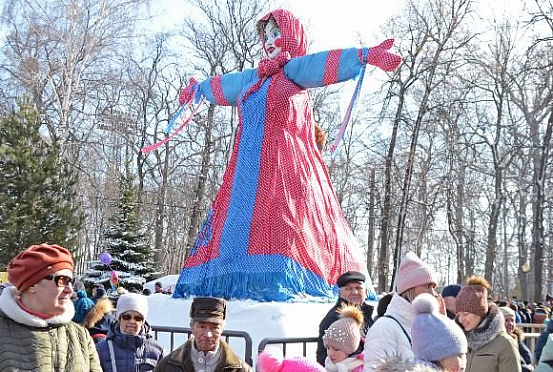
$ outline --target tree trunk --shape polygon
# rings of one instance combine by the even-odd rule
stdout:
[[[457,201],[455,209],[456,220],[455,222],[457,241],[457,283],[462,283],[466,276],[467,252],[465,233],[464,220],[465,189],[466,169],[466,164],[460,164],[458,174],[458,181],[456,189]]]
[[[528,262],[528,251],[526,245],[526,225],[527,221],[526,216],[527,200],[525,194],[521,192],[519,195],[519,204],[517,222],[517,242],[519,255],[518,268],[517,272],[520,283],[521,297],[523,299],[529,299],[528,282],[528,274],[526,270],[523,270],[524,265]]]
[[[393,159],[398,133],[399,125],[402,119],[402,115],[406,92],[406,87],[402,85],[398,94],[398,106],[393,123],[393,127],[390,142],[386,156],[385,168],[384,202],[381,220],[381,230],[379,256],[378,275],[378,291],[381,293],[386,291],[389,269],[389,245],[390,223],[392,203],[392,175]]]
[[[494,200],[491,205],[490,220],[488,228],[488,236],[486,250],[485,268],[484,277],[493,287],[493,280],[494,266],[496,258],[497,246],[497,232],[503,197],[501,188],[502,176],[502,169],[497,166],[495,173],[494,181],[495,185],[495,195]]]
[[[162,178],[161,184],[156,198],[157,202],[155,219],[154,240],[154,258],[160,268],[164,258],[163,255],[163,244],[164,228],[166,216],[165,209],[168,182],[169,164],[169,143],[165,143],[165,155],[163,165],[161,172]]]
[[[502,280],[503,286],[503,294],[505,298],[509,298],[509,266],[508,237],[507,233],[508,215],[507,210],[504,205],[502,209],[503,213],[502,225],[503,227],[503,252],[504,250]]]
[[[533,219],[532,244],[534,252],[534,288],[533,301],[541,301],[543,296],[543,289],[544,251],[544,240],[545,236],[543,218],[543,213],[545,205],[545,185],[546,169],[552,133],[553,121],[553,111],[548,121],[543,143],[541,147],[541,157],[537,168],[534,173],[534,214]]]
[[[211,104],[210,103],[208,111],[202,156],[202,160],[200,173],[194,195],[194,200],[187,237],[187,244],[185,252],[184,261],[188,258],[194,245],[198,231],[204,198],[211,154],[212,143],[211,138],[215,105]]]
[[[368,231],[366,262],[367,271],[372,277],[373,271],[374,242],[375,230],[375,215],[374,211],[375,203],[375,194],[376,190],[375,181],[375,172],[374,168],[370,170],[369,193],[369,202],[368,206],[369,212]]]

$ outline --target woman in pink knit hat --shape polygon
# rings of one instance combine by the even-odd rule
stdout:
[[[414,359],[411,340],[411,326],[414,316],[411,306],[412,301],[419,295],[423,293],[428,293],[438,298],[436,290],[437,283],[433,270],[413,252],[409,252],[402,258],[397,277],[396,291],[393,296],[384,316],[378,319],[369,330],[366,337],[364,349],[364,372],[374,372],[376,366],[387,356],[393,354],[405,360]]]

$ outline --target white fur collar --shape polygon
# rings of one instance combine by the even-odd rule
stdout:
[[[325,369],[330,372],[350,372],[357,367],[363,365],[363,360],[356,357],[351,357],[344,360],[340,362],[335,363],[334,365],[331,361],[327,356],[325,363]]]
[[[17,299],[19,298],[19,293],[13,285],[3,290],[0,296],[0,310],[3,311],[6,316],[16,322],[27,326],[41,328],[46,328],[52,326],[65,324],[71,322],[75,312],[74,306],[71,301],[67,301],[65,312],[61,315],[44,320],[23,310],[17,303]]]

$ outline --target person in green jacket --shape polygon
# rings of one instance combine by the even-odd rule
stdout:
[[[31,246],[17,255],[8,265],[8,279],[14,285],[5,289],[0,296],[0,367],[0,371],[29,371],[68,372],[101,371],[98,355],[91,337],[86,329],[72,321],[75,311],[71,298],[74,280],[73,272],[74,264],[70,253],[67,249],[57,245],[40,244]]]
[[[464,330],[468,343],[467,363],[465,372],[521,372],[521,366],[518,348],[513,339],[506,332],[503,315],[496,304],[488,301],[488,293],[489,285],[485,278],[474,276],[468,279],[467,285],[462,288],[456,298],[457,321]]]

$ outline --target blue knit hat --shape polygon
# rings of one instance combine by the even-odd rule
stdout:
[[[457,284],[452,284],[447,286],[446,286],[443,288],[441,293],[443,298],[448,297],[457,297],[457,295],[461,289],[461,285]]]
[[[436,362],[452,356],[467,353],[467,341],[463,331],[454,321],[439,313],[437,300],[429,294],[421,294],[415,298],[412,304],[412,308],[415,315],[412,324],[411,330],[413,351],[416,358],[430,362]]]
[[[91,310],[94,305],[94,301],[87,297],[86,291],[82,290],[77,290],[77,300],[74,301],[75,310],[75,314],[72,320],[77,323],[82,323],[87,313]]]

